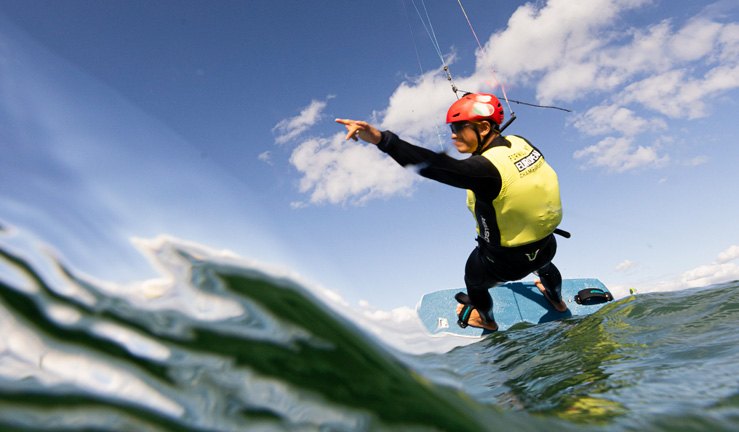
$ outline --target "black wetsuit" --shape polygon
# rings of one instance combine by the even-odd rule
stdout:
[[[465,281],[470,301],[485,321],[492,321],[492,300],[487,290],[502,283],[521,279],[533,272],[538,274],[550,295],[556,300],[561,299],[561,274],[551,262],[556,252],[556,241],[552,235],[534,243],[517,247],[501,247],[499,241],[500,237],[494,209],[492,203],[501,191],[501,176],[497,168],[485,156],[475,155],[459,160],[443,153],[438,153],[409,143],[400,139],[393,132],[385,131],[377,148],[386,153],[402,166],[414,165],[418,166],[420,175],[454,187],[471,190],[477,198],[476,215],[479,227],[481,218],[485,218],[487,226],[492,232],[487,241],[478,236],[478,245],[469,256],[465,268]],[[503,136],[497,136],[489,146],[511,145]]]

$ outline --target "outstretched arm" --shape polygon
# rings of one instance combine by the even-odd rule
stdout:
[[[377,145],[381,140],[381,132],[366,122],[347,119],[336,119],[336,123],[344,124],[348,131],[346,136],[346,140],[352,139],[356,141],[360,139],[366,142]]]
[[[386,153],[402,166],[419,165],[419,175],[459,188],[470,189],[486,197],[490,196],[495,197],[500,190],[501,182],[499,172],[490,161],[480,155],[463,160],[458,160],[445,154],[436,153],[428,149],[410,144],[400,139],[394,134],[388,131],[383,133],[366,122],[346,119],[335,119],[337,123],[344,124],[347,130],[346,140],[352,139],[356,141],[360,139],[369,143],[377,145],[380,150]]]

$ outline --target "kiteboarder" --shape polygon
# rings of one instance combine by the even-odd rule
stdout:
[[[346,139],[361,140],[373,144],[403,166],[420,166],[420,175],[454,187],[467,189],[467,205],[477,221],[477,245],[466,262],[464,278],[468,294],[457,293],[459,326],[471,325],[493,331],[498,330],[492,312],[492,301],[488,290],[503,283],[522,279],[533,272],[540,277],[535,283],[545,297],[557,311],[563,312],[568,309],[561,296],[561,274],[552,262],[556,252],[556,241],[553,235],[562,218],[558,181],[555,171],[548,165],[540,151],[524,138],[512,135],[502,136],[500,132],[504,116],[503,109],[499,101],[494,95],[483,93],[468,93],[451,105],[446,116],[457,151],[472,156],[462,160],[408,143],[389,131],[381,132],[366,122],[346,119],[335,119],[348,128]]]

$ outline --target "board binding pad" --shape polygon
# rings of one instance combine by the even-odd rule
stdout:
[[[562,297],[569,309],[565,312],[557,312],[533,282],[512,282],[490,289],[490,293],[493,300],[493,316],[498,326],[499,331],[506,330],[516,324],[523,322],[534,324],[544,323],[572,316],[592,314],[604,306],[606,302],[614,299],[604,284],[597,279],[567,279],[562,282]],[[481,328],[469,326],[463,329],[457,324],[458,318],[456,312],[457,304],[454,295],[459,292],[466,292],[466,289],[447,289],[424,295],[416,309],[421,322],[431,335],[440,335],[447,333],[467,337],[480,337],[492,332]]]

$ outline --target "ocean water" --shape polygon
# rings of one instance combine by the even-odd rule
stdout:
[[[92,279],[65,265],[63,258],[19,240],[13,230],[3,229],[0,238],[0,430],[107,431],[528,431],[554,430],[695,431],[739,430],[739,282],[677,292],[636,295],[609,304],[594,315],[539,325],[522,325],[443,353],[412,355],[387,346],[339,315],[293,278],[261,270],[243,261],[211,256],[207,250],[167,239],[149,243],[150,255],[163,277],[125,285]]]

